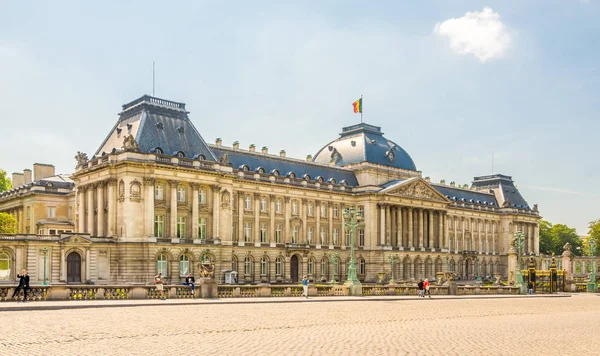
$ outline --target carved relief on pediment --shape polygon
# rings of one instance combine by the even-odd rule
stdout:
[[[402,186],[388,192],[387,194],[408,197],[441,201],[445,201],[440,195],[429,186],[425,183],[420,181]]]

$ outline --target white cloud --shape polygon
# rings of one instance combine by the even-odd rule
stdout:
[[[457,53],[463,55],[471,54],[478,58],[482,63],[492,59],[502,57],[507,51],[511,44],[511,35],[504,24],[500,20],[500,16],[490,8],[486,7],[480,12],[468,12],[462,17],[449,19],[441,23],[436,23],[434,33],[443,37],[448,37],[452,50]]]

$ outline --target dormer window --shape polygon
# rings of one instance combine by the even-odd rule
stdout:
[[[121,128],[117,128],[116,131],[118,139],[121,135],[122,130]]]
[[[319,175],[316,179],[319,183],[323,183],[324,181],[324,179],[320,176]]]
[[[178,126],[180,127],[177,127],[177,131],[182,134],[184,133],[184,128],[182,126]]]
[[[289,178],[294,179],[296,178],[296,176],[294,172],[289,172],[288,175]]]
[[[239,169],[246,172],[249,171],[249,167],[248,166],[244,164],[244,165],[239,166]]]
[[[349,186],[348,185],[348,182],[345,180],[341,180],[340,183],[341,184],[345,187]]]
[[[157,129],[158,129],[162,130],[163,128],[163,123],[160,123],[160,122],[156,124]]]
[[[308,174],[304,174],[303,178],[306,180],[310,180],[311,178],[312,177]]]
[[[179,150],[176,154],[177,157],[180,158],[184,158],[185,156],[184,152],[180,151]]]
[[[162,154],[164,153],[162,149],[159,147],[157,147],[152,151],[156,154]]]
[[[335,178],[330,178],[329,181],[329,183],[334,184],[336,184],[336,182]]]
[[[265,172],[264,168],[260,167],[255,170],[255,171],[260,174],[264,174]]]
[[[131,134],[132,124],[127,124],[128,135],[130,132]]]
[[[272,174],[275,176],[279,176],[280,174],[278,170],[277,169],[273,169],[275,170],[272,170]]]

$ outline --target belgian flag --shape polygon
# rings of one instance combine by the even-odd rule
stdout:
[[[363,105],[362,102],[362,96],[361,98],[355,101],[352,105],[353,105],[354,113],[360,113],[362,114]]]

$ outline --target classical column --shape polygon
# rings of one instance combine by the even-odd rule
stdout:
[[[237,238],[238,236],[238,241],[245,241],[244,234],[244,215],[245,213],[244,208],[245,210],[244,203],[244,193],[240,191],[238,194],[238,231]]]
[[[329,240],[329,245],[332,246],[333,246],[333,203],[327,203],[328,207],[328,212],[327,216],[328,220],[328,233],[330,237]]]
[[[85,253],[85,259],[84,263],[82,263],[85,270],[85,275],[86,281],[89,280],[90,280],[90,271],[91,267],[90,262],[90,252],[89,248],[86,248]]]
[[[466,249],[465,242],[465,219],[461,218],[460,217],[461,225],[461,231],[462,229],[461,238],[461,246],[462,250],[464,250]]]
[[[177,208],[177,189],[178,181],[169,181],[171,190],[170,199],[170,238],[177,238],[177,219],[178,215]]]
[[[94,234],[94,193],[96,184],[90,184],[88,187],[86,194],[88,196],[86,197],[87,203],[87,223],[86,232],[91,235],[93,236]]]
[[[115,235],[116,227],[115,220],[116,222],[116,199],[115,192],[117,180],[112,178],[107,181],[108,189],[107,200],[108,198],[108,207],[107,216],[108,214],[107,223],[107,236],[111,236],[111,237]]]
[[[397,246],[400,247],[405,247],[403,246],[402,225],[402,207],[398,205],[396,212],[397,233]]]
[[[443,215],[443,211],[438,211],[438,219],[439,227],[437,237],[437,248],[441,249],[444,247],[443,240],[443,229],[444,224]]]
[[[488,254],[490,250],[490,245],[489,247],[490,242],[489,237],[489,222],[488,220],[484,220],[484,226],[485,234],[484,232],[485,246],[485,253]]]
[[[448,214],[447,212],[443,212],[444,230],[443,241],[444,239],[442,246],[446,246],[449,252],[451,249],[451,247],[449,243],[449,231],[448,218]]]
[[[478,240],[478,249],[479,253],[482,253],[483,251],[482,247],[481,230],[481,226],[482,224],[480,220],[478,218],[477,222]]]
[[[285,218],[284,223],[284,240],[287,244],[291,242],[291,228],[290,224],[291,212],[291,208],[290,197],[286,196],[284,198],[285,206],[285,210],[284,214]],[[286,256],[286,266],[289,269],[289,262],[290,258]],[[289,278],[289,270],[287,270],[286,271],[286,278]]]
[[[154,220],[154,178],[144,178],[145,195],[145,199],[144,203],[145,211],[145,217],[144,224],[145,236],[150,238],[154,236],[153,226]]]
[[[391,246],[391,213],[390,211],[391,207],[390,205],[386,205],[385,210],[386,218],[385,216],[386,225],[386,229],[385,246]]]
[[[197,183],[191,183],[192,191],[192,197],[191,202],[192,200],[191,235],[193,240],[199,239],[199,229],[198,225],[199,223],[199,191],[200,185]],[[214,231],[214,223],[213,225],[213,233]],[[213,217],[213,223],[214,221],[214,216]],[[214,211],[213,214],[214,215]]]
[[[380,208],[380,245],[383,246],[385,245],[385,226],[386,228],[385,219],[385,205],[381,203]]]
[[[215,184],[211,186],[213,194],[212,199],[213,204],[212,219],[212,239],[214,240],[221,237],[220,234],[220,195],[221,187]],[[196,217],[196,224],[198,219]]]
[[[300,242],[304,244],[308,243],[307,240],[307,216],[308,200],[304,198],[304,199],[301,200],[302,205],[301,209],[302,217],[302,227],[301,236],[299,240]]]
[[[496,226],[495,222],[492,222],[492,253],[495,254],[496,252],[496,246],[495,242],[496,238],[495,236]]]
[[[97,188],[97,209],[98,213],[97,218],[97,236],[105,236],[104,229],[104,225],[105,217],[104,210],[105,206],[104,199],[104,190],[105,182],[99,182]]]
[[[254,215],[253,238],[253,242],[259,242],[260,244],[260,200],[261,198],[260,193],[254,193]]]
[[[320,206],[321,202],[317,200],[318,201],[315,201],[314,211],[316,223],[316,230],[315,228],[313,239],[315,240],[315,244],[320,245],[321,245],[322,241],[321,240],[321,231],[320,216],[321,218],[320,210]]]
[[[413,232],[413,208],[409,206],[408,211],[408,242],[409,248],[414,248]]]
[[[85,228],[85,201],[86,187],[84,186],[79,186],[77,192],[78,196],[78,221],[77,232],[83,233],[86,231]]]
[[[424,234],[424,226],[423,209],[419,209],[418,212],[418,226],[419,248],[423,248],[424,246],[423,242]]]
[[[536,223],[534,226],[534,247],[535,251],[533,251],[537,254],[539,254],[539,227]]]
[[[270,201],[269,212],[269,229],[268,233],[269,237],[269,241],[272,243],[276,243],[275,220],[275,208],[276,196],[274,195],[270,195],[269,197]],[[275,264],[274,260],[268,265],[275,265]],[[275,270],[273,270],[272,276],[275,276]]]
[[[429,210],[428,213],[429,220],[428,229],[428,246],[430,249],[434,247],[433,238],[434,225],[433,222],[433,211]]]

